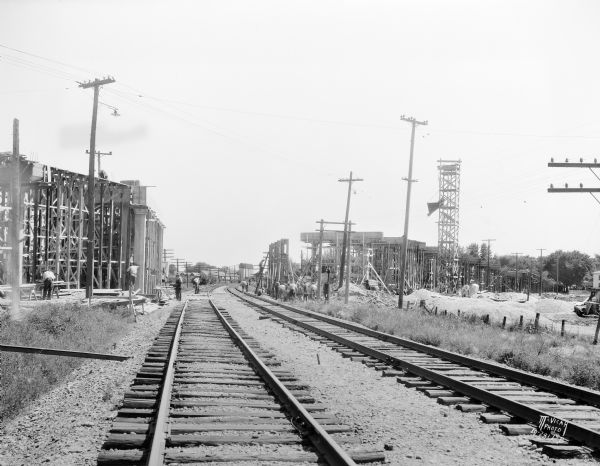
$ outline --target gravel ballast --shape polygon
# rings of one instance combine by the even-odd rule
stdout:
[[[494,464],[509,465],[554,464],[565,465],[598,464],[590,459],[555,460],[543,455],[524,437],[508,437],[501,433],[498,426],[483,424],[476,414],[465,414],[453,408],[437,404],[436,400],[396,382],[395,378],[381,377],[381,373],[362,364],[345,359],[338,353],[298,332],[294,332],[268,319],[258,320],[259,314],[222,289],[218,289],[212,297],[228,311],[241,327],[265,349],[269,350],[304,383],[310,386],[313,396],[328,407],[343,423],[354,426],[363,443],[387,447],[386,457],[390,464],[423,464],[468,465]]]
[[[134,329],[115,346],[113,353],[121,355],[130,355],[134,357],[123,362],[91,360],[74,370],[63,383],[28,406],[24,413],[12,420],[0,424],[0,465],[7,466],[48,464],[53,465],[96,465],[96,458],[116,414],[118,405],[142,363],[145,355],[176,302],[172,302],[167,306],[148,315],[139,316]]]

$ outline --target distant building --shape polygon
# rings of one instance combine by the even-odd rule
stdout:
[[[247,280],[251,278],[254,274],[255,273],[254,266],[253,264],[244,263],[240,263],[239,265],[238,274],[240,280]]]

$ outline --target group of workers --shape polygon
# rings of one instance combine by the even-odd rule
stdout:
[[[293,300],[297,297],[305,301],[309,299],[315,299],[318,292],[317,285],[309,281],[304,281],[297,283],[289,283],[282,284],[278,281],[274,281],[271,295],[276,299]],[[323,295],[326,302],[329,300],[329,284],[327,281],[323,286]]]
[[[42,274],[41,278],[42,280],[42,300],[51,300],[51,297],[53,289],[53,285],[56,280],[56,275],[50,268],[46,268]],[[128,286],[130,291],[134,290],[137,278],[139,266],[133,260],[127,270],[128,280]],[[176,299],[181,300],[182,279],[180,274],[178,273],[175,280],[174,287],[176,294]],[[192,280],[195,289],[195,293],[199,293],[200,279],[196,275]],[[0,290],[0,298],[5,297],[3,292]]]

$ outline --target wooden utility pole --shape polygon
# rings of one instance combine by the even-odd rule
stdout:
[[[345,298],[344,300],[345,304],[348,304],[349,298],[349,288],[351,273],[351,234],[352,230],[350,220],[348,223],[348,229],[347,262],[347,266],[345,292]]]
[[[483,239],[485,240],[482,240],[487,242],[487,263],[486,284],[486,288],[489,292],[490,282],[490,278],[489,280],[490,274],[490,243],[497,240],[493,239]]]
[[[94,250],[95,228],[95,171],[94,167],[95,163],[95,154],[97,114],[99,91],[100,86],[116,82],[114,78],[109,77],[101,79],[97,79],[84,83],[80,83],[79,87],[86,89],[93,88],[94,92],[92,117],[89,154],[88,188],[87,209],[88,207],[87,250],[86,281],[86,297],[90,304],[93,291],[94,269]]]
[[[318,266],[317,271],[317,299],[321,299],[321,293],[322,271],[322,255],[323,245],[324,225],[325,221],[322,219],[316,223],[320,223],[319,238]]]
[[[539,273],[540,279],[539,295],[541,298],[542,294],[542,287],[543,261],[543,251],[545,251],[545,248],[538,248],[538,249],[540,252],[540,275]]]
[[[106,152],[96,151],[97,161],[97,168],[98,176],[100,175],[101,169],[101,156],[112,155],[112,151],[108,152]],[[86,154],[90,154],[89,150],[86,150]]]
[[[517,268],[518,256],[523,254],[521,253],[515,252],[511,254],[514,254],[515,256],[515,291],[518,291],[518,266]]]
[[[12,157],[11,196],[11,221],[10,236],[11,256],[11,287],[12,291],[11,298],[11,313],[13,318],[17,317],[20,311],[21,260],[22,255],[20,238],[22,225],[21,204],[20,156],[19,149],[19,119],[13,119],[13,148]]]
[[[556,278],[557,292],[558,294],[559,288],[559,265],[560,257],[557,252],[556,274]]]
[[[324,225],[327,224],[344,225],[345,227],[350,223],[346,222],[336,222],[326,221],[322,219],[316,222],[320,224],[320,229],[318,230],[320,234],[319,239],[319,253],[317,283],[318,288],[317,293],[317,298],[321,299],[321,287],[322,281],[321,277],[322,263],[322,249],[324,229]],[[342,268],[340,268],[340,275],[343,277],[344,272]],[[329,282],[329,273],[328,275],[328,284]],[[337,238],[337,231],[336,236]]]
[[[400,119],[408,122],[412,124],[409,164],[409,169],[408,178],[403,178],[403,180],[407,181],[407,191],[405,215],[404,234],[403,246],[402,250],[401,263],[398,306],[401,310],[403,306],[404,286],[406,269],[408,246],[408,237],[409,217],[410,205],[411,189],[412,183],[416,181],[412,178],[415,130],[417,125],[427,125],[428,121],[418,121],[412,117],[405,117],[403,114]]]
[[[179,258],[175,258],[176,264],[176,272],[178,275],[179,271],[179,265],[180,261],[183,262],[185,261],[185,259]]]
[[[339,182],[348,182],[348,189],[346,210],[345,214],[344,229],[341,257],[340,262],[339,277],[339,281],[338,288],[342,287],[343,281],[345,261],[345,252],[347,245],[348,220],[349,214],[350,203],[352,188],[352,183],[355,182],[363,181],[363,179],[357,178],[353,178],[353,174],[351,170],[349,178],[343,179],[338,179]]]

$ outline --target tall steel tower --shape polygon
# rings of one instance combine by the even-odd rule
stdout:
[[[438,160],[439,180],[439,197],[440,201],[438,227],[438,284],[440,291],[454,292],[460,284],[458,260],[459,214],[460,186],[460,176],[461,160]]]

